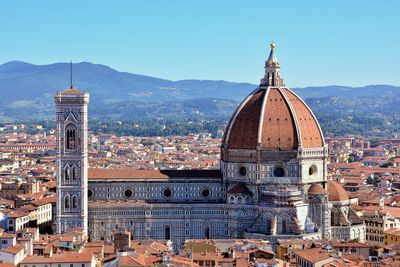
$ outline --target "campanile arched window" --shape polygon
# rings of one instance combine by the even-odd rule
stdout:
[[[75,210],[77,209],[78,205],[78,198],[75,194],[72,198],[72,209]]]
[[[70,208],[70,196],[67,194],[64,198],[64,208],[65,210],[69,210]]]
[[[77,166],[73,166],[72,171],[72,181],[75,182],[78,178],[78,170]]]
[[[64,179],[66,183],[69,183],[70,181],[70,169],[69,165],[66,165],[64,169]]]
[[[73,125],[71,124],[66,127],[65,136],[66,148],[67,150],[71,150],[76,149],[77,145],[77,141],[76,127]]]

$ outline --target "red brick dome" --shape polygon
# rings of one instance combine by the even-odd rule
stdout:
[[[315,117],[312,112],[308,107],[296,94],[286,87],[273,87],[261,85],[242,102],[231,119],[226,129],[222,144],[227,149],[256,149],[258,146],[262,150],[295,150],[300,147],[307,148],[315,148],[324,146],[324,139],[319,125]]]
[[[344,201],[349,200],[349,196],[345,189],[337,182],[332,180],[328,180],[328,188],[327,186],[328,192],[328,200],[331,201]]]
[[[316,195],[327,194],[327,192],[319,183],[315,183],[311,185],[308,191],[308,195]]]

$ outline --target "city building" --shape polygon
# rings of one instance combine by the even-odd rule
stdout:
[[[295,238],[316,239],[336,237],[338,233],[331,228],[331,213],[340,217],[340,222],[349,220],[348,216],[358,216],[350,212],[350,201],[330,198],[341,193],[341,184],[329,186],[327,175],[328,148],[317,120],[308,106],[292,91],[286,87],[280,73],[280,64],[275,54],[275,44],[271,43],[271,52],[265,64],[265,74],[258,88],[248,95],[233,114],[222,139],[220,169],[210,170],[139,170],[88,168],[87,122],[87,114],[89,95],[72,87],[65,91],[56,93],[55,100],[57,112],[57,210],[56,221],[58,234],[75,227],[82,227],[92,240],[110,240],[116,229],[129,230],[137,240],[172,240],[175,249],[180,248],[186,239],[198,239],[247,238],[268,240],[276,248],[277,240]],[[341,230],[349,232],[342,238],[351,238],[351,224],[340,224]],[[164,146],[162,152],[172,151],[171,147]],[[363,241],[363,230],[356,237]],[[337,207],[344,212],[336,212]]]

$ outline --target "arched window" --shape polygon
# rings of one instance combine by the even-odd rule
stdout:
[[[286,219],[283,219],[282,222],[282,234],[286,234],[288,232],[287,229],[287,223]]]
[[[78,170],[77,166],[74,166],[72,170],[72,180],[75,181],[78,179]]]
[[[64,172],[64,176],[65,182],[70,182],[70,169],[68,165],[66,167],[65,165]]]
[[[282,214],[278,219],[278,221],[279,233],[284,234],[288,234],[290,231],[290,220],[291,220],[290,216],[286,214]]]
[[[76,149],[76,143],[77,145],[76,138],[76,129],[74,125],[68,125],[66,129],[66,136],[65,140],[66,144],[66,149],[71,150]]]
[[[336,226],[338,225],[339,217],[338,219],[339,215],[338,210],[334,208],[331,211],[331,224],[332,226]]]
[[[65,210],[69,210],[70,208],[70,197],[71,196],[67,195],[64,197],[64,208]]]
[[[205,229],[205,239],[209,239],[210,237],[210,229],[211,228],[207,227]]]
[[[272,78],[272,82],[271,86],[275,86],[275,74],[276,73],[272,72],[272,76],[271,80]]]
[[[170,240],[171,238],[171,230],[170,226],[166,226],[165,229],[165,240]]]
[[[265,234],[270,235],[271,233],[271,226],[272,228],[271,218],[267,216],[266,218],[265,225]]]
[[[78,200],[77,196],[74,195],[72,198],[72,209],[75,210],[77,209],[78,205]]]

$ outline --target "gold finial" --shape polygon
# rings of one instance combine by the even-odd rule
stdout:
[[[272,41],[270,45],[270,48],[273,49],[276,47],[275,43]]]

